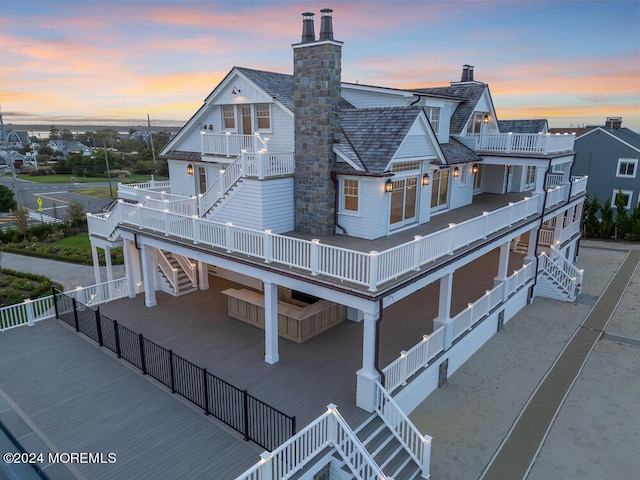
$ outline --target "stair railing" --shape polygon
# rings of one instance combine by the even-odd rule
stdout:
[[[578,294],[581,288],[583,281],[583,275],[584,271],[581,269],[579,269],[570,261],[557,249],[555,247],[551,246],[549,254],[549,257],[567,273],[571,278],[576,278],[577,282]]]
[[[196,264],[186,257],[181,255],[176,254],[172,254],[176,260],[191,282],[193,287],[197,287],[196,274]]]
[[[432,437],[426,435],[422,435],[412,422],[409,419],[380,382],[376,382],[377,399],[376,404],[376,411],[383,421],[402,445],[411,457],[420,467],[423,478],[429,478],[431,448]]]
[[[160,269],[171,285],[174,291],[174,293],[178,293],[178,270],[172,266],[162,251],[158,249],[158,265]]]
[[[544,252],[539,255],[539,270],[547,274],[561,289],[565,293],[571,298],[575,298],[574,295],[577,295],[577,278],[571,276],[565,272],[563,268],[559,265]]]
[[[246,168],[244,168],[245,154],[241,153],[225,170],[221,172],[220,177],[198,198],[198,213],[200,217],[203,217],[217,202],[224,197],[229,190],[245,175]]]

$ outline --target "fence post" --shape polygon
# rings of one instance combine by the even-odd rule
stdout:
[[[264,231],[264,255],[265,263],[271,263],[273,256],[273,243],[272,230],[268,229]]]
[[[96,326],[99,344],[102,348],[103,344],[103,337],[100,318],[100,307],[98,306],[95,312]]]
[[[369,291],[375,292],[377,289],[378,278],[379,258],[379,252],[373,250],[369,252]]]
[[[449,255],[453,255],[455,247],[455,242],[454,244],[455,236],[455,230],[456,224],[454,223],[450,223],[448,224],[449,230],[449,249],[448,253]]]
[[[146,370],[146,363],[144,347],[144,339],[143,334],[139,334],[139,346],[140,350],[141,368],[143,375],[146,375],[147,371]]]
[[[234,248],[234,242],[233,227],[233,223],[228,221],[225,225],[226,238],[226,242],[227,252],[229,253],[233,252]]]
[[[261,454],[260,453],[261,475],[260,479],[267,480],[273,480],[272,467],[272,463],[270,459],[272,455],[270,451],[266,451]]]
[[[113,321],[114,325],[114,338],[115,340],[116,354],[118,358],[121,358],[121,351],[119,335],[119,327],[118,322],[115,320]]]
[[[74,320],[76,331],[77,332],[79,332],[79,323],[77,309],[77,303],[75,298],[72,298],[73,309],[74,313]]]
[[[319,249],[320,239],[312,239],[310,249],[310,263],[311,275],[316,276],[318,275],[319,257]]]
[[[413,270],[415,271],[419,271],[420,269],[420,255],[421,243],[420,241],[423,237],[419,235],[415,235],[414,238],[414,253],[413,251],[414,256],[413,263],[414,261],[414,266]]]
[[[52,294],[54,306],[55,314],[55,318],[59,318],[58,306],[57,302],[56,291],[55,287],[52,286]]]
[[[204,384],[203,391],[204,391],[205,415],[209,415],[210,414],[209,407],[209,393],[208,389],[207,372],[206,368],[204,369],[203,370],[203,380]]]
[[[33,304],[31,299],[25,299],[24,303],[26,310],[27,320],[28,326],[34,326],[34,315]]]
[[[423,446],[422,459],[421,472],[423,478],[429,478],[430,465],[431,449],[432,437],[427,435],[422,435]]]
[[[243,403],[244,425],[244,440],[247,441],[250,439],[249,436],[249,432],[248,397],[248,392],[245,388],[245,390],[243,390]]]
[[[172,393],[176,393],[175,386],[175,379],[174,364],[173,359],[174,355],[172,350],[169,350],[170,373],[170,385]]]

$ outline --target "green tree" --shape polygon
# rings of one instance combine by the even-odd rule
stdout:
[[[78,226],[82,224],[86,219],[84,210],[84,206],[79,202],[70,202],[67,207],[67,215],[70,225],[74,226]]]
[[[635,207],[628,219],[628,231],[624,237],[628,240],[633,240],[635,241],[640,240],[640,202]]]
[[[597,215],[601,208],[601,206],[597,198],[593,198],[592,200],[587,199],[584,204],[585,215],[584,216],[584,231],[587,238],[597,237],[599,232],[599,221]]]
[[[626,204],[626,198],[624,194],[619,190],[615,197],[616,215],[615,220],[616,238],[625,238],[625,236],[628,231],[628,220]]]
[[[12,210],[12,214],[14,217],[14,221],[17,231],[23,236],[23,240],[26,240],[26,236],[29,229],[29,210],[23,207]]]
[[[14,198],[14,194],[12,190],[7,187],[3,185],[0,185],[0,212],[8,212],[16,208],[17,204]]]
[[[55,126],[51,126],[50,130],[49,139],[52,140],[58,140],[60,139],[59,132],[60,134],[60,130]]]
[[[598,234],[599,238],[604,239],[609,239],[613,236],[614,226],[613,213],[613,209],[611,205],[611,199],[607,199],[604,204],[601,208],[601,220],[599,226]]]

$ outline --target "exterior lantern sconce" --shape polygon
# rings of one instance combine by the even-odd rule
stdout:
[[[391,179],[389,177],[385,183],[385,192],[389,193],[392,192],[393,187],[393,183]]]
[[[484,116],[483,122],[486,124],[489,122],[489,117],[486,113]]]
[[[478,170],[478,166],[477,164],[473,164],[472,169],[472,174],[477,174]]]
[[[231,94],[235,96],[236,95],[240,93],[241,91],[237,86],[233,86]]]
[[[187,173],[188,175],[192,175],[193,173],[193,165],[189,164],[187,166]]]
[[[430,182],[430,178],[428,173],[425,173],[422,178],[422,185],[424,186],[428,186]]]
[[[453,172],[453,177],[458,177],[459,175],[459,169],[458,167],[454,167]]]

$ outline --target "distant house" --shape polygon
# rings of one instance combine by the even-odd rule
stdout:
[[[499,130],[504,133],[512,132],[513,133],[549,133],[548,123],[546,119],[521,119],[519,120],[498,120]]]
[[[65,158],[72,154],[77,154],[79,153],[88,157],[91,153],[91,148],[79,142],[73,142],[65,140],[52,140],[47,144],[54,152],[58,152],[62,153]]]
[[[574,147],[576,155],[572,174],[580,176],[588,175],[587,190],[590,198],[597,198],[602,204],[609,198],[613,206],[618,192],[625,196],[627,210],[632,210],[640,201],[640,177],[638,173],[640,154],[640,134],[622,126],[622,119],[618,117],[608,117],[604,126],[592,126],[587,132],[576,138]]]

